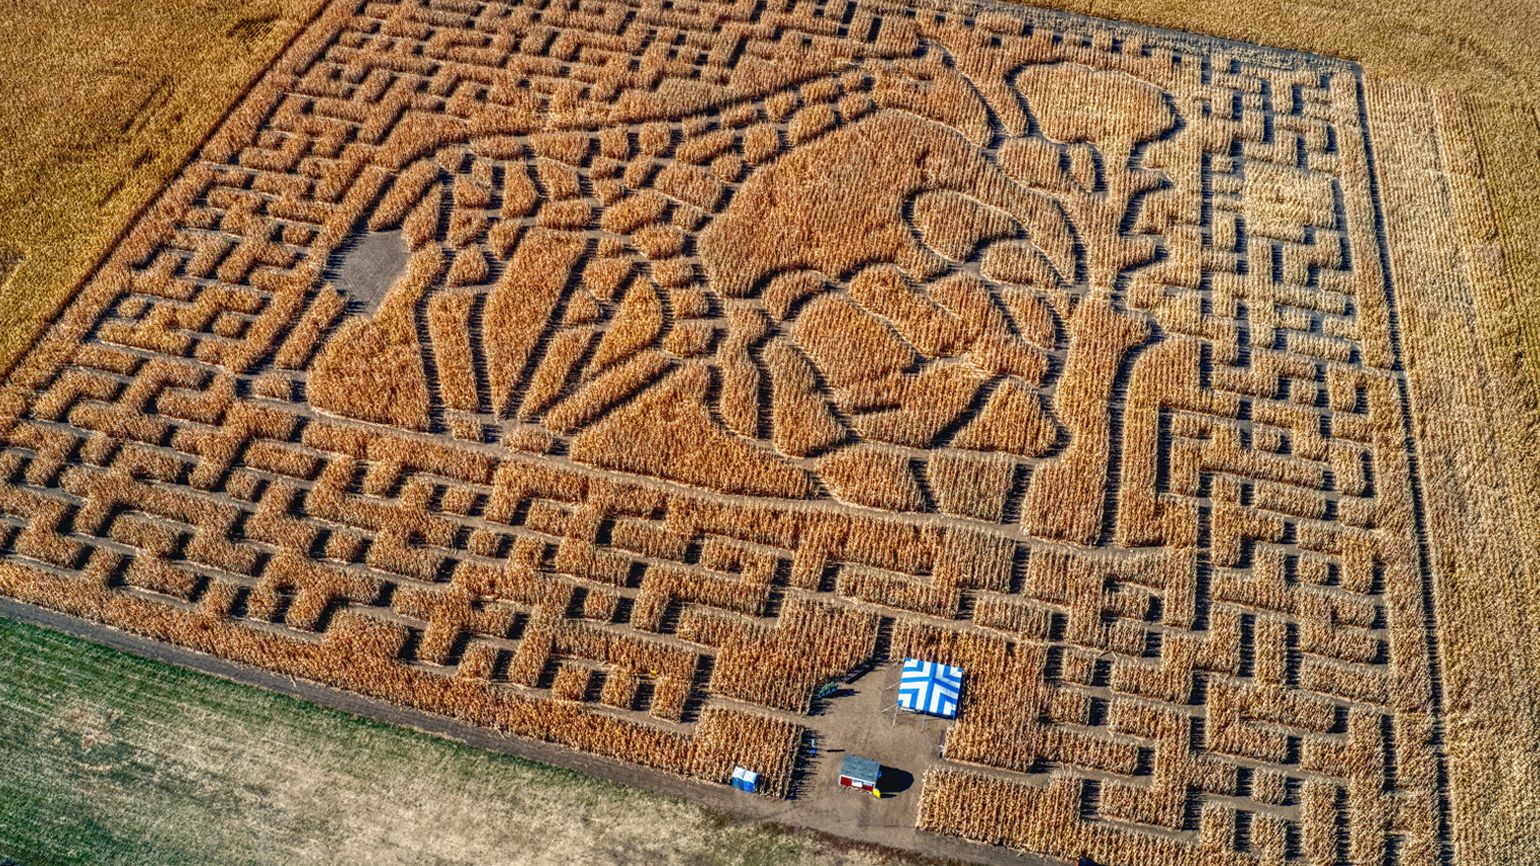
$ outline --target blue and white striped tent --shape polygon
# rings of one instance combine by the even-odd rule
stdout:
[[[898,692],[898,705],[907,710],[948,718],[956,718],[964,672],[961,668],[907,657],[904,662]]]

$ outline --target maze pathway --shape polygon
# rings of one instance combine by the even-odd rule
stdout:
[[[1103,863],[1438,863],[1448,858],[1437,671],[1417,487],[1360,70],[1327,58],[1005,6],[844,2],[338,0],[327,7],[215,131],[8,379],[0,412],[0,593],[183,646],[661,771],[723,783],[736,763],[754,767],[773,796],[791,792],[818,686],[866,663],[917,655],[967,670],[962,710],[920,792],[920,828],[1062,857],[1088,850]]]

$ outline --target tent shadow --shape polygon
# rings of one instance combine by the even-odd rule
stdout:
[[[883,798],[895,796],[910,789],[913,784],[914,779],[912,774],[899,768],[883,766],[877,786]]]

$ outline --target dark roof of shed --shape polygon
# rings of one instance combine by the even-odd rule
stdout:
[[[852,778],[875,783],[880,772],[880,763],[875,760],[847,753],[843,758],[840,772],[842,776],[848,776]]]

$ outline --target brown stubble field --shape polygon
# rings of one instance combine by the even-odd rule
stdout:
[[[5,289],[0,299],[0,357],[7,368],[91,269],[134,215],[185,162],[210,129],[319,7],[317,0],[262,0],[245,3],[194,2],[76,3],[43,1],[11,4],[0,14],[0,126],[0,280]]]
[[[1401,311],[1417,452],[1422,465],[1441,653],[1445,661],[1452,800],[1472,819],[1457,823],[1454,831],[1472,857],[1503,858],[1505,850],[1528,851],[1540,813],[1532,794],[1539,772],[1534,744],[1540,741],[1534,636],[1540,628],[1534,592],[1537,564],[1536,463],[1536,394],[1529,376],[1534,357],[1522,349],[1535,320],[1527,308],[1535,294],[1520,278],[1523,263],[1505,225],[1523,210],[1502,207],[1503,196],[1486,193],[1491,165],[1507,165],[1515,178],[1535,178],[1540,171],[1535,149],[1522,147],[1523,133],[1535,116],[1522,109],[1479,108],[1450,94],[1379,82],[1369,90],[1371,111],[1399,132],[1381,136],[1388,236]]]
[[[1170,863],[1198,852],[1216,862],[1487,862],[1533,845],[1535,724],[1534,511],[1534,302],[1521,234],[1533,214],[1534,108],[1513,102],[1527,55],[1487,63],[1480,42],[1436,39],[1460,19],[1391,32],[1363,13],[1351,48],[1333,28],[1257,31],[1196,6],[1119,9],[1117,15],[1351,58],[1364,68],[1157,36],[1100,24],[1022,26],[1011,14],[921,13],[912,29],[871,22],[864,65],[811,14],[784,20],[821,38],[816,46],[754,41],[723,79],[662,88],[697,47],[709,72],[729,68],[700,41],[629,72],[592,59],[627,43],[584,45],[608,19],[533,22],[446,2],[426,11],[332,9],[265,79],[139,224],[11,381],[6,593],[175,642],[676,774],[720,780],[734,761],[759,765],[775,794],[790,791],[812,689],[867,659],[925,653],[971,670],[971,704],[922,790],[921,827],[1062,856],[1087,846],[1109,863]],[[479,49],[596,66],[588,94],[558,81],[570,69],[531,59],[533,101],[478,73]],[[349,250],[377,238],[405,245],[401,275],[383,296],[347,285]],[[870,152],[918,147],[913,174],[871,174]],[[496,33],[553,32],[541,47]],[[1439,46],[1409,62],[1404,45]]]

